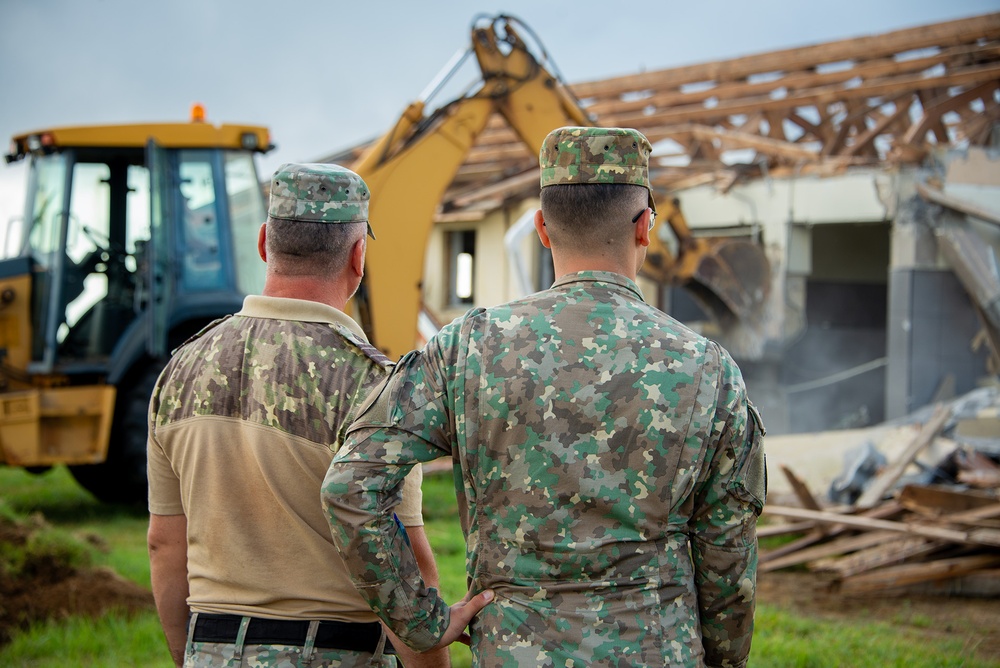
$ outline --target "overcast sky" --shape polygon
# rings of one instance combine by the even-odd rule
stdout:
[[[204,103],[209,121],[268,125],[277,149],[260,159],[257,166],[264,177],[282,162],[311,160],[382,134],[458,50],[468,46],[471,21],[479,14],[507,13],[519,17],[535,32],[567,82],[574,83],[818,43],[1000,11],[1000,0],[701,0],[693,2],[670,0],[508,0],[502,4],[448,0],[421,2],[397,0],[265,2],[253,0],[0,0],[0,78],[4,92],[0,112],[0,142],[21,131],[75,124],[187,120],[191,103]],[[23,169],[0,165],[0,226],[22,210],[17,195]],[[464,84],[476,70],[465,69]]]

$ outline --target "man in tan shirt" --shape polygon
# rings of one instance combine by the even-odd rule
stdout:
[[[369,344],[361,328],[343,311],[363,276],[369,197],[367,186],[357,174],[336,165],[283,165],[272,177],[268,219],[259,232],[258,250],[268,267],[263,296],[247,296],[241,312],[215,323],[178,349],[157,382],[150,405],[148,455],[150,527],[148,536],[153,593],[174,662],[193,667],[216,665],[396,666],[396,655],[378,620],[355,589],[334,546],[320,502],[320,485],[357,404],[387,375],[392,363]],[[426,577],[436,585],[436,569],[422,524],[419,470],[408,478],[397,513]],[[397,641],[405,665],[448,665],[446,648],[416,657]]]

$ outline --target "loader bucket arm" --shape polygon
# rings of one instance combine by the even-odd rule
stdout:
[[[482,72],[485,88],[494,101],[496,111],[501,113],[529,151],[536,155],[548,133],[554,129],[565,126],[591,126],[591,122],[577,101],[556,76],[543,67],[532,54],[513,26],[517,20],[507,16],[498,16],[486,27],[476,28],[473,32],[473,48]]]
[[[367,247],[365,283],[358,297],[365,296],[367,303],[359,304],[363,327],[371,342],[393,360],[414,348],[420,304],[424,254],[437,207],[474,141],[485,125],[492,111],[491,100],[477,97],[462,99],[444,108],[426,124],[418,126],[403,118],[392,130],[398,135],[385,137],[352,167],[366,182],[372,192],[368,216],[378,240],[370,240]]]

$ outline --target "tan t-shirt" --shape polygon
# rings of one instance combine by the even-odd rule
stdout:
[[[248,296],[240,313],[219,323],[176,351],[160,378],[151,400],[148,454],[149,512],[161,515],[183,514],[187,517],[189,605],[193,611],[284,618],[368,622],[377,619],[357,593],[334,546],[320,502],[320,488],[330,461],[357,406],[387,374],[389,361],[369,345],[358,325],[343,313],[315,302]],[[408,478],[396,514],[404,526],[421,526],[421,472],[417,467]]]

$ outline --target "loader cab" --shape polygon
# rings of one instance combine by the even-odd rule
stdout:
[[[28,185],[20,255],[29,262],[32,283],[31,324],[32,338],[28,373],[93,377],[121,376],[131,360],[121,360],[118,355],[162,357],[168,352],[170,332],[188,322],[201,323],[237,309],[244,295],[262,289],[264,266],[256,254],[256,233],[266,214],[253,159],[254,149],[238,146],[171,146],[178,139],[151,129],[137,134],[130,145],[115,145],[114,137],[101,132],[123,134],[125,126],[95,129],[75,141],[43,133],[22,138],[28,163]]]
[[[188,123],[71,127],[34,132],[14,137],[7,160],[28,163],[25,215],[5,237],[18,251],[0,262],[0,463],[40,471],[57,464],[67,464],[75,478],[102,501],[139,502],[146,496],[146,419],[152,386],[174,348],[211,321],[239,310],[245,295],[262,291],[265,267],[257,253],[257,233],[267,214],[253,157],[272,148],[266,128],[240,125],[214,126],[196,118]]]

